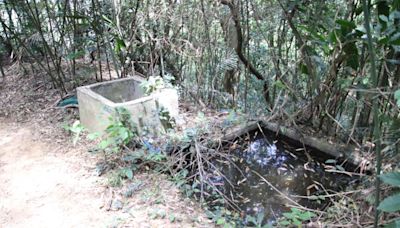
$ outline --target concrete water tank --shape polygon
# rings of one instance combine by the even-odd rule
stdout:
[[[146,95],[140,85],[145,80],[137,76],[127,78],[104,82],[97,83],[77,88],[77,92],[79,107],[79,112],[81,124],[91,132],[98,132],[103,133],[110,123],[110,119],[115,113],[117,108],[124,108],[130,112],[133,121],[137,124],[140,135],[145,129],[155,134],[159,133],[163,129],[159,116],[160,109],[168,110],[170,116],[176,119],[179,113],[178,104],[178,94],[176,89],[170,88],[161,89],[155,92],[150,95]]]

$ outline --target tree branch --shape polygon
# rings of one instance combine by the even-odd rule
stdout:
[[[282,2],[278,0],[278,2],[283,11],[284,14],[289,26],[291,29],[297,41],[298,47],[306,65],[312,80],[312,90],[313,92],[316,88],[317,90],[316,79],[316,75],[314,67],[311,59],[307,49],[308,48],[302,37],[300,33],[297,29],[292,20],[297,10],[298,6],[299,5],[295,5],[289,12],[283,5]]]
[[[239,58],[250,72],[251,73],[258,79],[261,80],[265,80],[264,76],[254,67],[246,57],[243,52],[243,35],[241,26],[239,13],[237,8],[234,3],[230,0],[220,0],[220,3],[229,7],[235,25],[237,36],[237,45],[235,49],[239,57]]]

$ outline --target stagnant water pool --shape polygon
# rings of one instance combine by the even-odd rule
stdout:
[[[286,206],[289,202],[280,196],[280,194],[258,176],[257,172],[280,191],[302,205],[313,208],[321,208],[326,206],[326,202],[322,201],[318,202],[295,196],[320,195],[324,195],[329,191],[341,191],[351,182],[356,181],[356,179],[347,175],[336,173],[330,173],[325,171],[325,165],[329,165],[342,169],[339,163],[333,163],[333,160],[320,152],[313,151],[306,148],[300,148],[289,145],[284,141],[256,131],[244,138],[236,141],[231,144],[226,146],[226,153],[231,155],[230,162],[219,160],[213,162],[222,175],[214,175],[211,181],[221,186],[221,189],[226,195],[231,197],[243,212],[246,215],[254,216],[260,213],[264,214],[264,223],[268,223],[275,222],[284,212],[290,209]],[[328,164],[324,164],[329,159]]]

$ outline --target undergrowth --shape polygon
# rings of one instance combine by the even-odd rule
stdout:
[[[283,213],[281,218],[272,223],[265,223],[264,214],[248,215],[242,213],[233,200],[225,193],[223,189],[214,182],[212,175],[224,176],[213,164],[211,160],[218,159],[230,162],[231,158],[226,154],[214,148],[222,148],[222,143],[212,139],[212,132],[217,126],[212,126],[203,113],[199,113],[195,119],[196,125],[181,132],[171,130],[162,136],[156,138],[148,135],[139,136],[137,127],[125,109],[118,110],[115,118],[110,119],[110,124],[107,128],[105,135],[91,134],[87,136],[92,140],[98,140],[98,145],[93,151],[103,155],[103,161],[98,163],[98,175],[108,174],[109,186],[122,186],[125,180],[132,180],[136,172],[152,170],[158,172],[169,174],[170,178],[181,190],[185,196],[198,200],[206,211],[207,216],[219,226],[228,227],[236,227],[251,226],[255,227],[290,226],[300,227],[314,220],[323,221],[328,224],[338,222],[338,213],[363,213],[354,200],[344,195],[329,199],[333,206],[318,214],[300,209],[294,208],[287,212]],[[383,212],[394,213],[399,210],[399,195],[395,190],[393,195],[387,198],[381,203],[380,208]],[[241,117],[231,111],[218,127],[223,129],[238,123]],[[395,172],[380,176],[384,182],[395,187],[399,187],[399,174]],[[79,123],[75,123],[67,129],[75,134],[74,144],[82,134],[83,128]],[[392,219],[396,217],[390,216],[393,226],[398,225],[398,220]],[[321,198],[317,200],[327,200]],[[158,215],[154,217],[163,217]]]

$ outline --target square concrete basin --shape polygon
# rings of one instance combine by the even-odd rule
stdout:
[[[178,94],[176,90],[169,88],[163,89],[148,96],[144,92],[140,85],[145,80],[136,76],[128,78],[92,84],[90,85],[77,88],[77,93],[79,105],[79,112],[81,124],[91,132],[97,132],[104,133],[104,131],[110,123],[110,117],[114,116],[117,108],[124,108],[130,112],[132,119],[137,125],[140,134],[143,134],[145,129],[154,134],[160,133],[163,128],[159,116],[159,112],[161,108],[168,110],[170,116],[176,119],[179,113],[178,108]]]

